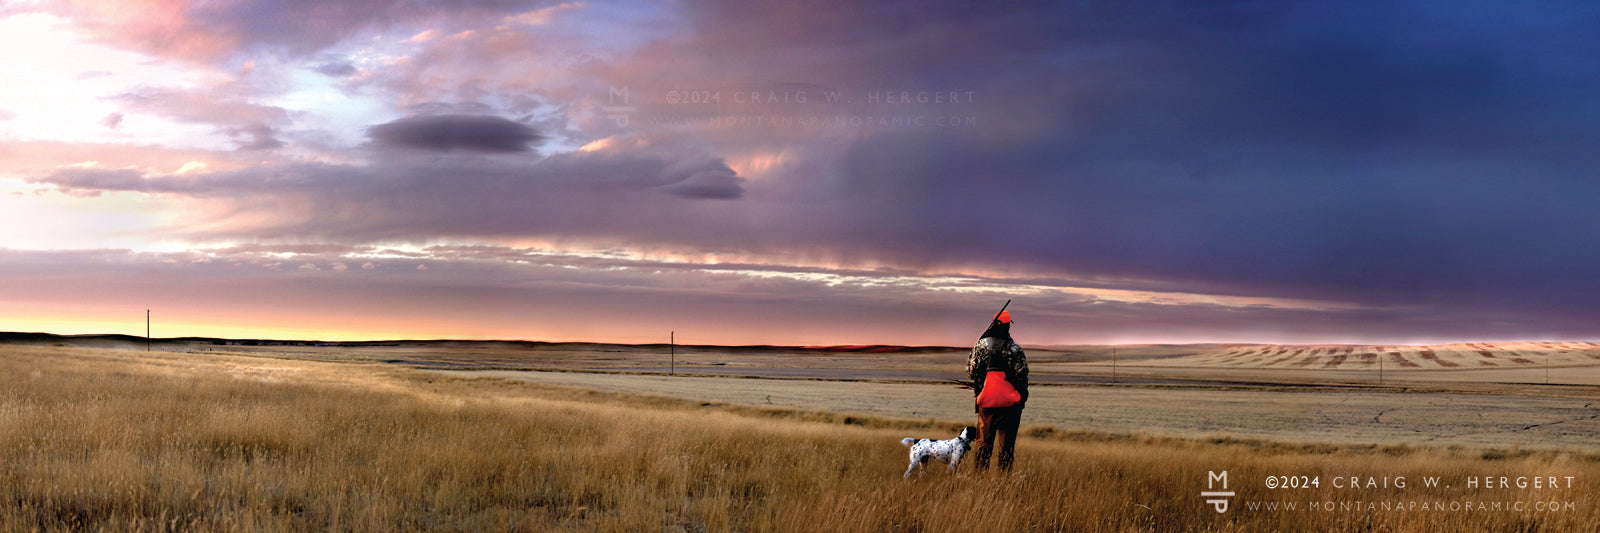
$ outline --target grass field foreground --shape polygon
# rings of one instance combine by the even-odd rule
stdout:
[[[1592,456],[1567,453],[1366,446],[1307,446],[1216,439],[1184,440],[1029,427],[1019,447],[1018,471],[1009,476],[975,474],[967,467],[956,477],[934,468],[924,479],[903,482],[906,452],[897,439],[907,436],[949,438],[966,421],[899,420],[814,411],[700,403],[668,398],[590,392],[490,379],[456,379],[379,365],[62,347],[0,347],[0,529],[155,531],[304,530],[905,531],[1255,531],[1288,530],[1459,531],[1565,531],[1599,524],[1600,463]],[[1575,476],[1579,485],[1558,494],[1511,495],[1572,500],[1576,509],[1563,512],[1501,512],[1251,511],[1241,508],[1219,515],[1200,501],[1208,470],[1225,470],[1236,480],[1239,501],[1283,497],[1243,482],[1279,474],[1319,476],[1498,476],[1510,473]],[[1409,489],[1337,490],[1330,483],[1295,497],[1302,500],[1506,500],[1505,491],[1424,489],[1413,484]]]

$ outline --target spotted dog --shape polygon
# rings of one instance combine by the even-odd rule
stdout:
[[[938,441],[927,439],[904,438],[900,443],[911,448],[909,454],[910,464],[903,477],[908,479],[913,470],[919,470],[919,476],[923,474],[926,463],[931,459],[937,459],[949,465],[949,469],[952,474],[956,472],[961,458],[971,449],[971,444],[977,437],[977,428],[968,425],[956,438]]]

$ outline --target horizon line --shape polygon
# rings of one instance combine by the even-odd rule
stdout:
[[[644,347],[673,345],[688,347],[727,348],[782,348],[841,351],[867,351],[888,349],[903,350],[966,350],[971,348],[960,346],[883,344],[813,344],[795,345],[773,344],[711,344],[701,343],[687,344],[654,342],[636,343],[580,340],[484,339],[454,338],[400,338],[357,340],[292,339],[257,337],[243,338],[198,336],[148,337],[122,333],[95,333],[65,334],[45,332],[0,331],[0,343],[16,340],[20,337],[33,336],[63,338],[124,338],[130,341],[171,342],[180,341],[271,342],[341,346],[370,345],[392,343],[441,343],[445,342],[472,343],[577,344]],[[1479,340],[1421,343],[1374,343],[1328,342],[1293,343],[1238,341],[1089,343],[1071,344],[1033,344],[1028,346],[1044,349],[1087,346],[1117,347],[1122,346],[1262,345],[1267,346],[1433,346],[1460,344],[1543,343],[1598,342],[1590,340],[1521,339],[1513,340]]]

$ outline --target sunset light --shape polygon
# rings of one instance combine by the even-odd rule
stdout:
[[[1600,178],[1600,3],[1395,0],[1090,0],[1041,2],[937,0],[0,0],[0,531],[1126,532],[1367,531],[1435,533],[1595,531],[1600,521]]]
[[[1114,29],[1086,16],[1037,16],[1012,8],[956,15],[936,9],[852,15],[821,9],[598,2],[426,5],[391,11],[344,4],[253,10],[180,2],[22,2],[0,10],[0,188],[0,329],[71,333],[135,331],[152,307],[163,335],[364,339],[441,337],[650,342],[678,330],[712,343],[857,344],[964,344],[972,332],[948,328],[1012,298],[1028,343],[1292,341],[1556,340],[1596,335],[1595,279],[1595,220],[1573,200],[1590,196],[1593,76],[1561,70],[1581,60],[1581,47],[1525,44],[1546,19],[1520,19],[1525,26],[1478,28],[1483,20],[1419,7],[1413,17],[1478,32],[1474,57],[1459,57],[1442,33],[1345,33],[1285,10],[1259,26],[1172,33],[1212,19],[1128,8]],[[768,19],[794,31],[756,31]],[[1256,49],[1269,36],[1291,44]]]

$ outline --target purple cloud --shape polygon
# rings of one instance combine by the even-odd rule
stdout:
[[[467,151],[493,153],[527,152],[544,137],[529,126],[499,117],[480,115],[459,115],[447,114],[408,117],[367,128],[367,133],[379,146],[403,149],[441,151]]]
[[[313,70],[319,73],[332,77],[339,78],[351,76],[358,72],[357,68],[349,62],[341,61],[332,61],[316,66]]]
[[[34,183],[50,183],[65,192],[78,195],[97,196],[103,192],[128,191],[151,192],[148,181],[143,179],[143,173],[136,169],[117,169],[83,168],[74,167],[55,171],[48,178],[29,180]]]
[[[599,236],[633,236],[643,226],[656,233],[670,229],[634,218],[627,213],[657,212],[663,216],[680,208],[662,198],[681,200],[738,199],[744,195],[744,181],[720,159],[700,150],[666,143],[620,143],[609,149],[557,154],[540,158],[502,159],[474,151],[431,150],[415,154],[382,154],[363,165],[298,162],[255,165],[233,170],[167,175],[148,174],[132,169],[65,168],[30,181],[54,185],[65,193],[94,194],[103,191],[132,191],[200,198],[231,203],[250,224],[222,224],[221,233],[193,237],[242,237],[270,239],[275,235],[313,236],[335,242],[423,236],[555,236],[567,232]],[[432,146],[455,146],[462,142],[479,142],[489,146],[507,146],[502,138],[438,141],[425,139]],[[506,124],[524,127],[498,118],[488,130],[496,130]],[[508,134],[525,139],[532,132],[519,129]]]

